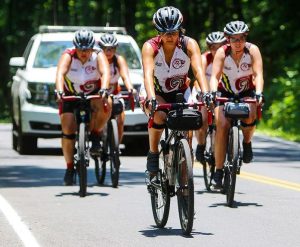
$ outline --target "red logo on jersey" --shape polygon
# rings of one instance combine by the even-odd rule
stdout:
[[[243,63],[242,63],[240,67],[242,71],[247,71],[251,68],[251,64]]]
[[[177,58],[175,59],[174,60],[172,64],[172,65],[175,69],[179,69],[179,68],[183,67],[183,66],[185,63],[185,61]]]
[[[248,76],[237,79],[235,84],[236,88],[239,92],[241,91],[245,91],[251,89],[253,89],[252,79],[252,75]]]
[[[85,72],[86,74],[90,74],[93,73],[94,69],[95,70],[97,69],[93,66],[90,65],[85,68]]]
[[[165,83],[166,89],[169,91],[171,91],[177,88],[183,87],[182,86],[185,82],[185,77],[174,77],[172,78],[168,78]]]
[[[87,81],[85,84],[81,85],[80,84],[80,89],[85,93],[90,93],[95,90],[97,86],[97,82],[95,81]]]

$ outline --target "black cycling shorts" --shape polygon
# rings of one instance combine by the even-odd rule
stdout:
[[[255,91],[253,90],[248,90],[243,92],[242,92],[238,94],[238,98],[241,98],[239,99],[246,97],[254,97],[255,95]],[[233,93],[228,92],[228,91],[227,91],[222,90],[218,91],[218,96],[220,97],[233,98],[237,96]],[[224,105],[224,102],[217,102],[217,105]]]
[[[155,94],[161,96],[166,102],[167,103],[176,103],[176,94],[178,93],[182,93],[184,96],[184,94],[187,89],[187,88],[183,90],[177,90],[169,93],[159,92],[155,91]],[[186,102],[185,98],[184,101],[185,102]]]

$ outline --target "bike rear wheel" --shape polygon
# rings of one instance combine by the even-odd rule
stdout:
[[[99,185],[103,185],[105,180],[106,174],[106,163],[108,159],[107,154],[108,156],[108,150],[107,133],[104,129],[101,139],[102,145],[102,151],[100,155],[100,156],[93,157],[95,164],[95,174],[97,182]]]
[[[116,120],[115,119],[111,119],[108,124],[108,131],[109,145],[109,149],[110,169],[112,185],[112,187],[117,188],[119,183],[119,170],[120,166],[119,151],[118,129]]]
[[[227,159],[227,163],[225,166],[224,188],[225,190],[226,196],[227,206],[232,207],[234,202],[234,198],[236,182],[236,178],[239,159],[239,138],[238,127],[234,126],[230,129],[228,142]]]
[[[176,192],[177,196],[179,216],[182,229],[184,235],[189,235],[192,230],[193,225],[194,213],[194,194],[193,171],[191,155],[189,144],[186,139],[181,139],[177,148],[177,155],[176,159],[177,165],[176,188]]]
[[[87,168],[88,164],[87,163],[86,155],[87,145],[88,147],[86,136],[87,138],[86,132],[85,125],[86,127],[85,123],[80,123],[79,130],[78,150],[78,163],[77,167],[79,174],[79,182],[80,188],[79,193],[80,197],[84,197],[86,196],[87,184]]]

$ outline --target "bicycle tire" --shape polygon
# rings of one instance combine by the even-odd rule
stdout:
[[[179,217],[182,230],[184,235],[189,235],[192,231],[194,215],[194,194],[193,171],[191,155],[189,144],[186,139],[181,139],[178,145],[177,150],[176,157],[177,167],[176,186],[176,190],[178,205]]]
[[[86,196],[87,184],[87,170],[86,151],[87,147],[86,132],[86,127],[85,123],[80,123],[79,127],[79,131],[78,150],[78,157],[79,167],[76,169],[79,169],[79,184],[80,188],[79,193],[80,197],[84,197]]]
[[[230,130],[229,134],[228,147],[228,155],[229,161],[228,159],[227,164],[225,167],[225,190],[226,196],[227,206],[232,207],[234,202],[234,197],[236,184],[236,180],[237,170],[239,158],[239,131],[237,126],[233,126]]]
[[[97,182],[99,185],[103,185],[106,177],[106,163],[108,159],[107,155],[108,153],[108,147],[107,134],[107,130],[106,125],[101,136],[102,149],[101,152],[100,156],[93,157],[95,164],[95,175]]]
[[[207,191],[211,191],[211,184],[215,171],[215,163],[213,147],[214,143],[213,139],[214,131],[212,132],[207,131],[206,143],[205,158],[205,162],[206,163],[202,164],[203,172],[204,183],[207,190]]]
[[[109,146],[109,150],[110,168],[112,186],[113,188],[117,188],[119,183],[119,170],[120,166],[119,151],[118,129],[116,120],[115,119],[111,119],[108,125],[108,130]]]
[[[165,158],[163,154],[163,151],[160,152],[159,160],[159,164],[160,170],[158,174],[158,178],[161,183],[161,188],[157,188],[151,185],[151,203],[153,215],[156,225],[159,228],[163,228],[166,224],[168,220],[170,208],[170,193],[168,180],[167,175],[165,172]]]

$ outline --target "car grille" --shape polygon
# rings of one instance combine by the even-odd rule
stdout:
[[[124,131],[133,132],[148,131],[147,124],[137,124],[139,125],[128,126],[124,126]]]
[[[61,125],[46,123],[48,122],[42,122],[30,121],[29,124],[30,122],[30,127],[34,130],[45,130],[60,131],[61,129]]]

